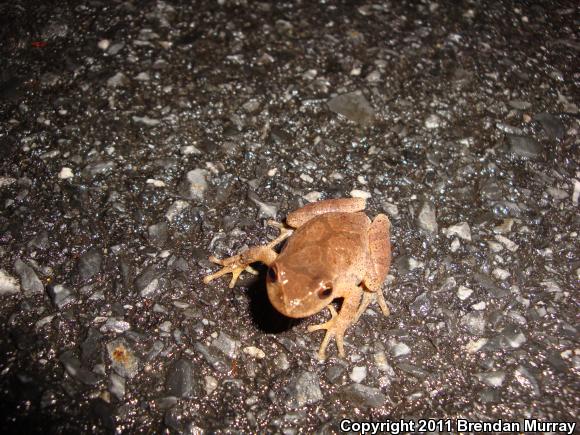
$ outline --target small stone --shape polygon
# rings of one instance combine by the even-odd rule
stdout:
[[[461,222],[461,223],[451,226],[445,229],[443,229],[443,233],[448,237],[458,236],[462,239],[467,241],[471,241],[471,234],[469,225],[465,222]]]
[[[464,286],[460,286],[457,291],[457,295],[460,300],[466,300],[473,292],[473,290],[469,288]]]
[[[167,393],[172,396],[186,398],[192,398],[195,396],[198,385],[198,383],[195,377],[194,365],[190,361],[183,359],[179,359],[171,365],[167,373],[165,386]]]
[[[528,110],[532,107],[531,103],[524,101],[517,100],[513,100],[508,103],[512,108],[519,110]]]
[[[502,235],[498,234],[495,237],[495,239],[508,249],[510,252],[514,252],[518,250],[518,248],[519,248],[517,244],[506,237]]]
[[[375,70],[368,74],[365,79],[366,79],[367,82],[372,83],[376,83],[380,81],[381,79],[381,74],[379,71]]]
[[[406,344],[392,339],[390,340],[389,341],[389,345],[391,354],[395,357],[398,357],[406,355],[410,353],[411,351],[410,347]]]
[[[91,248],[82,255],[79,260],[78,267],[81,280],[87,280],[91,278],[100,273],[103,256],[101,250],[97,248]]]
[[[303,195],[303,198],[310,203],[319,201],[322,197],[322,193],[317,191],[312,191],[305,195]]]
[[[149,81],[150,79],[150,75],[146,72],[140,72],[136,77],[135,75],[135,79],[139,81]]]
[[[242,107],[246,112],[251,113],[255,113],[259,111],[260,107],[260,103],[259,101],[255,99],[251,99],[242,105]]]
[[[306,174],[300,174],[300,179],[308,183],[312,183],[314,180],[310,175]]]
[[[117,399],[121,400],[124,398],[126,389],[125,386],[125,379],[116,373],[110,373],[109,382],[109,390]]]
[[[361,407],[368,407],[370,408],[379,407],[385,404],[388,398],[377,388],[369,387],[358,383],[354,383],[343,387],[339,390],[339,394],[342,399],[353,404],[354,406]]]
[[[113,370],[121,376],[125,378],[132,378],[137,374],[139,366],[139,360],[123,338],[119,338],[107,343],[106,348],[111,361]]]
[[[576,179],[573,179],[574,185],[572,197],[572,202],[574,205],[578,205],[580,196],[580,181]]]
[[[118,333],[122,333],[126,331],[131,329],[131,326],[129,322],[122,320],[120,320],[114,317],[109,317],[106,321],[101,327],[99,332],[106,333],[111,332]]]
[[[58,178],[63,179],[69,179],[74,177],[74,175],[72,169],[68,167],[63,167],[60,171],[58,175]]]
[[[397,206],[397,205],[388,202],[384,202],[383,205],[385,212],[392,218],[398,218],[399,214],[399,210]]]
[[[18,181],[17,179],[12,177],[8,177],[0,176],[0,188],[1,188],[13,185],[14,184]]]
[[[566,129],[561,120],[553,115],[546,113],[540,113],[535,115],[533,119],[539,122],[548,137],[552,139],[562,139],[565,135]]]
[[[27,296],[31,296],[37,294],[42,294],[44,291],[44,287],[42,283],[33,269],[18,258],[15,262],[14,266],[15,272],[19,275],[21,283],[22,288]]]
[[[543,151],[543,146],[535,139],[524,136],[511,135],[507,135],[508,139],[508,152],[524,158],[535,158],[540,156]]]
[[[475,353],[481,349],[487,344],[488,340],[487,338],[482,338],[475,340],[471,341],[464,346],[464,348],[466,352],[471,354]]]
[[[87,385],[95,385],[99,381],[99,377],[95,374],[89,370],[81,366],[80,360],[70,350],[64,352],[59,356],[59,360],[63,365],[68,374],[74,378]]]
[[[188,192],[187,196],[191,199],[202,200],[206,191],[208,187],[206,178],[208,174],[207,170],[200,168],[189,171],[187,174],[185,182],[187,186]]]
[[[159,125],[161,121],[159,119],[151,118],[147,116],[140,117],[138,116],[132,116],[132,120],[136,123],[145,125],[146,126],[151,127]]]
[[[158,248],[162,248],[167,241],[168,237],[168,224],[165,222],[162,222],[155,224],[148,227],[148,238],[150,243],[154,246]]]
[[[436,234],[438,230],[438,225],[436,219],[436,214],[435,209],[433,205],[425,201],[422,206],[418,216],[418,225],[421,230],[425,231],[430,234]]]
[[[18,283],[17,279],[11,276],[4,270],[0,270],[0,295],[13,294],[20,292],[20,286]]]
[[[190,206],[189,202],[181,200],[177,200],[170,206],[165,215],[166,219],[170,222],[173,222],[176,218],[178,216],[185,210],[190,207]]]
[[[461,243],[458,238],[454,238],[450,246],[450,250],[454,253],[458,251],[461,246]]]
[[[485,301],[481,301],[481,302],[474,304],[470,307],[474,310],[479,311],[485,310],[485,309],[487,305]]]
[[[158,290],[159,286],[159,277],[156,266],[152,264],[146,268],[136,277],[135,282],[135,287],[139,292],[142,297],[147,297],[151,296]]]
[[[464,315],[461,319],[461,323],[466,329],[470,334],[480,336],[485,332],[486,323],[483,312],[479,311],[475,311]]]
[[[351,121],[364,125],[369,123],[373,120],[375,113],[372,107],[365,97],[359,92],[352,92],[334,97],[328,101],[328,106],[331,111],[344,116]]]
[[[506,234],[510,232],[511,232],[514,223],[514,219],[508,218],[507,219],[503,219],[502,224],[498,225],[499,226],[494,227],[493,231],[497,234]]]
[[[524,387],[529,388],[532,392],[534,396],[540,396],[541,392],[538,381],[536,379],[530,372],[529,370],[522,365],[521,365],[515,370],[514,375],[515,379]]]
[[[358,383],[362,382],[366,377],[367,375],[367,368],[364,366],[354,366],[349,376],[352,381]]]
[[[217,389],[218,385],[218,380],[214,377],[209,375],[205,375],[207,376],[204,376],[205,386],[205,391],[207,395],[211,394]]]
[[[220,332],[217,338],[212,342],[212,346],[217,349],[221,351],[222,353],[232,359],[236,354],[239,346],[239,342],[235,340],[227,334],[223,332]]]
[[[246,354],[252,357],[258,359],[262,359],[266,357],[265,352],[261,349],[253,346],[249,346],[242,349],[242,351]]]
[[[441,125],[441,121],[440,117],[435,114],[432,114],[426,119],[424,124],[426,128],[430,129],[434,129],[439,127]]]
[[[350,193],[350,196],[354,198],[360,198],[367,199],[371,198],[371,193],[366,191],[356,189],[352,189]]]
[[[259,197],[251,190],[248,193],[248,198],[253,202],[259,207],[259,213],[261,217],[270,218],[276,218],[278,211],[278,204],[266,202],[261,201]]]
[[[558,200],[562,200],[567,199],[569,195],[565,190],[553,187],[549,187],[545,190],[555,199]]]
[[[146,183],[151,185],[154,187],[165,187],[166,185],[164,181],[155,179],[148,179],[147,178]]]
[[[495,268],[492,272],[492,274],[496,279],[501,280],[505,280],[511,276],[510,272],[504,269],[500,268]]]
[[[502,336],[506,343],[512,348],[518,348],[527,341],[526,337],[517,327],[509,326],[502,330]]]
[[[197,155],[202,154],[202,151],[201,151],[193,145],[188,145],[180,148],[180,150],[181,154],[186,155]]]
[[[113,88],[119,87],[122,86],[126,86],[129,82],[127,78],[123,73],[119,72],[107,80],[107,86]]]
[[[105,51],[110,47],[111,43],[111,41],[107,39],[100,39],[97,44],[98,48],[104,51]]]
[[[486,385],[492,387],[500,387],[503,383],[505,379],[505,371],[491,371],[489,372],[483,372],[476,375],[478,379]]]
[[[58,284],[56,285],[48,286],[47,288],[49,295],[51,298],[53,303],[56,307],[60,309],[72,302],[73,298],[72,292],[67,288],[64,285]]]
[[[290,385],[289,389],[299,407],[306,405],[315,403],[323,399],[323,395],[320,386],[320,382],[316,373],[303,371],[299,374]]]

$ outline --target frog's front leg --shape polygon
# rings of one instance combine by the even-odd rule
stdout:
[[[325,329],[326,333],[319,350],[318,355],[320,360],[326,359],[326,349],[331,339],[334,337],[337,345],[339,356],[345,357],[344,346],[344,335],[346,330],[354,321],[361,300],[362,290],[359,286],[354,285],[344,292],[344,299],[339,313],[337,314],[333,306],[328,304],[328,308],[331,314],[331,319],[323,324],[312,325],[307,328],[309,332]]]
[[[232,278],[229,284],[230,289],[234,287],[237,280],[242,272],[245,271],[256,274],[255,270],[250,267],[251,263],[261,262],[269,266],[277,257],[278,254],[274,251],[274,247],[292,234],[292,230],[286,228],[284,225],[274,221],[268,221],[268,225],[276,227],[280,230],[280,235],[265,246],[258,246],[250,248],[237,255],[223,259],[219,259],[213,255],[208,258],[212,262],[221,265],[222,269],[215,273],[206,276],[202,279],[206,284],[215,279],[228,273],[232,273]]]

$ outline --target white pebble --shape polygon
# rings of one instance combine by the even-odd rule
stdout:
[[[15,278],[7,274],[7,272],[3,270],[0,270],[0,295],[18,293],[20,290],[20,286]]]
[[[68,167],[63,167],[59,173],[58,176],[60,179],[69,179],[73,177],[74,175],[72,169]]]
[[[472,305],[471,308],[475,310],[480,311],[484,310],[486,307],[486,302],[482,301],[478,303]]]
[[[104,51],[108,49],[111,44],[111,41],[107,39],[103,39],[98,42],[98,48]]]
[[[180,148],[180,152],[184,155],[201,154],[203,153],[199,150],[199,149],[192,145],[188,145]]]
[[[362,382],[366,377],[367,375],[367,368],[364,366],[354,366],[349,376],[352,381],[358,383]]]
[[[355,189],[353,189],[350,193],[351,197],[358,198],[362,198],[367,199],[371,198],[371,194],[369,192],[361,190]]]
[[[311,183],[315,180],[312,177],[307,174],[301,174],[300,177],[303,181],[310,183]]]
[[[439,116],[432,114],[425,121],[425,127],[429,129],[434,129],[439,127],[441,123],[440,120]]]
[[[357,180],[360,184],[365,185],[367,185],[368,184],[365,178],[361,175],[360,174],[357,178]]]
[[[451,249],[451,252],[456,252],[460,247],[460,242],[458,238],[454,238],[454,240],[452,241],[450,249]]]
[[[261,349],[253,346],[249,346],[242,349],[242,351],[246,354],[250,356],[258,359],[262,359],[266,356],[264,351]]]
[[[443,233],[447,235],[447,237],[451,237],[455,235],[467,241],[471,241],[471,234],[469,225],[465,222],[462,222],[455,225],[449,227],[443,230]]]
[[[322,196],[321,192],[316,191],[312,191],[302,197],[309,202],[316,202],[320,200]]]
[[[277,168],[273,168],[269,170],[267,174],[269,177],[273,177],[275,174],[276,176],[277,170],[278,172]]]
[[[497,268],[492,271],[492,275],[497,279],[501,280],[505,280],[506,279],[511,275],[510,272],[504,269],[498,268]]]
[[[481,338],[476,340],[475,340],[468,343],[464,346],[465,351],[468,353],[475,353],[481,349],[488,341],[488,339],[486,338]]]
[[[504,236],[498,234],[495,237],[496,240],[506,247],[509,251],[514,252],[519,248],[517,244],[511,240]]]
[[[165,187],[166,185],[164,181],[155,179],[148,179],[147,178],[146,183],[154,186],[155,187]]]
[[[457,291],[457,295],[460,300],[466,300],[473,292],[473,290],[469,288],[464,286],[460,286]]]

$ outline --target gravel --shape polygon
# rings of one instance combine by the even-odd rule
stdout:
[[[249,2],[245,1],[155,2],[15,2],[0,6],[3,68],[0,73],[0,267],[1,425],[6,433],[337,433],[341,420],[374,421],[428,418],[518,421],[534,416],[542,422],[577,421],[578,375],[579,202],[580,181],[576,2],[368,2]],[[386,212],[391,220],[392,266],[383,290],[392,315],[384,317],[375,303],[346,331],[344,359],[331,341],[324,363],[315,356],[324,333],[307,333],[307,325],[328,321],[328,309],[302,321],[284,318],[271,307],[265,293],[265,267],[255,276],[244,272],[233,290],[224,277],[204,285],[202,277],[218,269],[207,257],[224,258],[277,237],[278,231],[266,224],[311,201],[348,196],[366,198],[369,219]]]

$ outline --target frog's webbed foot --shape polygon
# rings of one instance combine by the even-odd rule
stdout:
[[[344,325],[336,311],[332,305],[329,305],[328,308],[331,314],[331,319],[323,324],[311,325],[307,328],[309,332],[325,329],[326,333],[319,350],[318,355],[320,360],[326,360],[326,349],[332,338],[335,337],[339,354],[343,358],[345,354],[344,349],[344,333],[346,328],[350,323],[350,322]]]
[[[207,283],[228,273],[232,273],[232,277],[229,284],[229,288],[233,288],[239,277],[244,270],[255,275],[257,274],[257,271],[243,261],[242,257],[243,253],[224,259],[220,259],[214,256],[210,256],[209,260],[214,263],[222,266],[222,269],[212,274],[208,275],[203,278],[204,283]]]
[[[268,225],[276,227],[280,229],[280,235],[275,239],[264,246],[250,248],[237,255],[229,257],[225,259],[219,259],[213,255],[208,258],[212,262],[222,266],[222,269],[212,274],[208,275],[203,278],[205,284],[228,273],[232,273],[232,278],[228,287],[233,288],[242,272],[245,271],[256,275],[258,273],[249,264],[259,262],[269,265],[276,259],[277,253],[272,249],[279,243],[287,238],[292,234],[292,230],[287,228],[283,224],[273,221],[268,221]]]

